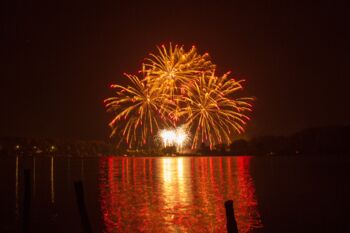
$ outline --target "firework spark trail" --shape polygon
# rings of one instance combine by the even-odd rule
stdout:
[[[196,148],[201,142],[209,142],[211,148],[214,144],[230,143],[234,132],[239,133],[244,131],[243,127],[249,119],[245,112],[251,111],[253,98],[248,97],[238,98],[236,93],[241,90],[243,80],[236,81],[230,77],[230,72],[218,77],[215,73],[215,66],[211,61],[208,54],[200,55],[194,46],[188,52],[181,46],[175,45],[174,47],[170,44],[168,48],[163,45],[158,48],[158,54],[151,54],[142,65],[141,78],[134,75],[125,74],[131,83],[129,86],[111,85],[111,87],[116,89],[116,95],[105,100],[107,110],[115,113],[114,119],[110,123],[112,130],[112,136],[119,133],[129,146],[144,144],[156,130],[164,129],[170,126],[174,128],[179,124],[183,124],[187,132],[191,131],[193,136],[192,143],[192,148]]]
[[[111,135],[116,134],[118,130],[121,130],[123,136],[130,147],[135,143],[139,142],[138,141],[137,135],[140,134],[142,143],[145,144],[149,135],[159,128],[159,122],[166,124],[167,121],[161,118],[165,119],[164,114],[168,112],[166,101],[166,99],[153,88],[148,88],[145,81],[140,79],[134,75],[125,74],[127,78],[131,81],[131,85],[126,87],[119,85],[111,85],[111,87],[116,89],[116,96],[106,99],[105,102],[107,110],[117,113],[109,125],[113,129]]]
[[[166,46],[157,47],[158,51],[158,54],[150,53],[150,58],[146,58],[142,70],[147,80],[151,83],[153,87],[160,88],[162,92],[167,94],[171,97],[180,93],[182,85],[186,85],[203,73],[207,74],[212,72],[215,66],[209,59],[209,55],[207,53],[203,55],[199,55],[194,45],[187,53],[182,46],[180,48],[177,44],[173,47],[170,42],[168,49]]]
[[[188,87],[187,95],[183,96],[181,103],[183,106],[178,114],[186,118],[186,122],[185,124],[189,129],[194,131],[193,137],[192,148],[196,148],[198,144],[203,142],[208,141],[211,148],[214,144],[231,143],[232,133],[235,132],[241,133],[245,131],[243,127],[248,119],[250,118],[243,113],[251,110],[251,104],[252,98],[234,98],[233,96],[237,91],[242,89],[241,81],[236,81],[233,79],[228,78],[229,73],[226,74],[220,77],[216,77],[214,73],[210,76],[203,75],[199,80]]]

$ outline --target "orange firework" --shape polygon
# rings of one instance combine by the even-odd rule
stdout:
[[[174,47],[170,44],[168,48],[164,46],[158,47],[158,54],[150,54],[142,66],[141,78],[134,75],[125,74],[132,84],[126,87],[119,85],[111,85],[117,90],[115,96],[105,100],[107,110],[115,113],[114,119],[110,123],[112,130],[112,135],[119,133],[129,146],[145,144],[148,139],[152,139],[158,129],[165,129],[170,126],[174,127],[178,124],[183,124],[185,129],[192,132],[192,148],[196,148],[199,143],[208,142],[211,148],[214,144],[230,143],[234,132],[239,133],[244,131],[243,127],[250,118],[245,114],[252,109],[251,102],[254,98],[246,97],[237,97],[238,91],[242,89],[243,80],[237,81],[229,76],[229,72],[219,77],[215,73],[215,66],[211,61],[208,54],[200,55],[193,46],[188,52],[181,46],[175,45]]]
[[[163,115],[170,111],[165,103],[167,102],[165,97],[154,88],[149,88],[145,80],[140,80],[137,76],[133,75],[125,74],[128,79],[130,80],[132,85],[126,87],[119,85],[111,85],[111,87],[116,89],[116,96],[105,100],[107,110],[117,113],[109,125],[113,129],[111,136],[115,135],[119,129],[129,146],[131,147],[133,143],[140,144],[140,141],[145,144],[149,135],[159,128],[160,124],[167,125],[167,120]]]
[[[188,89],[187,94],[182,97],[180,102],[183,106],[178,114],[186,120],[185,124],[190,130],[194,132],[193,136],[192,147],[193,148],[197,147],[199,143],[202,143],[208,141],[211,148],[214,144],[231,143],[233,132],[242,133],[244,130],[243,126],[244,126],[249,118],[245,113],[251,110],[252,105],[250,103],[254,98],[239,98],[235,97],[236,92],[242,89],[242,84],[243,80],[237,81],[229,77],[229,72],[217,78],[213,72],[212,75],[208,76],[202,75],[197,81],[192,84],[187,86]]]
[[[189,51],[185,51],[183,46],[174,45],[174,48],[170,42],[168,49],[166,46],[157,47],[159,53],[155,54],[151,53],[149,59],[147,57],[142,70],[146,78],[153,87],[160,88],[161,92],[167,94],[171,97],[180,93],[184,85],[186,85],[193,80],[198,78],[202,74],[210,74],[215,69],[215,65],[209,60],[209,55],[206,53],[203,55],[198,54],[194,45]]]

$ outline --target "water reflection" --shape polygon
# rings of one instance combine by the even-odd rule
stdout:
[[[55,202],[55,188],[54,171],[54,156],[51,156],[50,165],[51,165],[50,168],[51,168],[50,171],[51,177],[50,175],[51,191],[50,189],[51,197],[51,203],[54,204]]]
[[[185,164],[183,158],[162,158],[162,174],[161,187],[162,193],[160,193],[158,197],[162,198],[163,203],[159,207],[164,219],[163,220],[167,225],[167,229],[171,232],[183,232],[187,229],[183,225],[187,225],[184,220],[189,218],[187,209],[190,205],[192,199],[191,194],[191,186],[188,172],[189,170],[184,168]],[[181,212],[181,215],[176,214]]]
[[[19,156],[16,156],[15,167],[15,213],[17,219],[19,216]]]
[[[33,157],[33,166],[32,164],[33,172],[33,182],[32,180],[33,184],[33,188],[32,193],[33,191],[33,196],[37,195],[36,194],[36,159],[37,158]]]
[[[111,157],[100,159],[100,203],[106,232],[226,232],[225,212],[223,204],[226,199],[235,199],[236,216],[240,232],[249,232],[253,229],[261,226],[260,216],[257,208],[258,204],[255,195],[255,190],[253,180],[249,172],[250,157],[206,157],[192,158],[188,157],[164,158],[131,158]]]

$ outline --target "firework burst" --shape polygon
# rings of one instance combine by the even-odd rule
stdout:
[[[184,86],[202,74],[209,74],[216,67],[209,59],[209,55],[206,53],[203,55],[198,54],[194,45],[187,53],[182,46],[175,45],[174,47],[170,42],[168,49],[166,46],[157,47],[158,53],[155,54],[151,53],[149,58],[146,58],[142,71],[149,83],[151,83],[153,87],[160,88],[161,91],[171,97],[180,93]]]
[[[189,133],[187,132],[185,127],[176,127],[178,128],[170,129],[164,129],[160,130],[158,134],[158,138],[162,141],[164,147],[171,146],[176,146],[178,150],[181,150],[183,147],[187,142],[189,138]]]
[[[105,100],[107,110],[116,114],[110,124],[112,131],[111,136],[119,134],[129,146],[144,144],[149,140],[154,138],[154,133],[165,132],[158,129],[176,128],[176,125],[183,124],[183,130],[192,134],[192,148],[196,148],[200,143],[208,142],[211,148],[214,144],[230,143],[234,133],[243,133],[246,122],[250,118],[245,114],[251,110],[253,97],[237,97],[238,91],[242,89],[243,80],[237,81],[230,77],[229,72],[219,77],[215,73],[215,66],[211,61],[208,54],[200,55],[194,46],[188,52],[181,46],[170,44],[168,48],[164,45],[158,48],[158,53],[150,55],[142,65],[141,78],[135,75],[125,74],[131,84],[125,87],[120,85],[111,85],[116,91],[115,96]],[[185,141],[189,141],[188,135]]]
[[[115,117],[109,124],[112,129],[111,136],[115,135],[119,129],[130,148],[135,143],[137,143],[140,136],[143,144],[145,144],[148,136],[158,129],[161,122],[162,126],[167,125],[167,121],[164,116],[169,110],[167,109],[166,100],[155,88],[149,88],[149,86],[145,80],[140,80],[136,75],[124,74],[131,81],[131,85],[126,87],[119,85],[111,85],[112,88],[116,89],[116,96],[106,99],[105,102],[107,110],[116,113]]]
[[[193,136],[192,147],[193,148],[197,147],[199,143],[202,143],[208,141],[211,148],[214,144],[231,143],[233,132],[241,133],[244,132],[244,126],[249,118],[244,112],[251,111],[252,106],[250,103],[254,98],[239,98],[235,97],[236,92],[242,89],[242,82],[245,80],[236,81],[235,79],[229,78],[229,73],[219,77],[216,77],[213,72],[212,75],[208,76],[203,75],[195,82],[191,85],[187,86],[188,90],[181,100],[182,107],[180,112],[176,113],[181,117],[183,117],[187,120],[185,124],[189,130],[194,132]]]

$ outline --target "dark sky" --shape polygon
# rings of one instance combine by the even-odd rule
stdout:
[[[194,43],[202,54],[208,51],[221,72],[232,70],[246,79],[246,94],[256,96],[255,109],[247,130],[247,135],[289,134],[307,127],[350,124],[349,99],[349,48],[347,8],[339,2],[330,0],[326,3],[298,1],[227,1],[200,1],[196,2],[182,1],[164,1],[158,2],[129,0],[91,3],[87,1],[1,1],[1,27],[0,136],[21,136],[93,139],[106,139],[109,135],[108,121],[112,117],[106,113],[103,104],[103,99],[113,94],[108,86],[112,83],[125,83],[123,72],[135,73],[139,68],[142,59],[158,45],[170,42],[184,44],[188,49]]]

